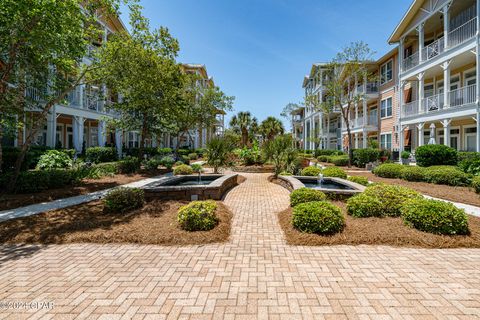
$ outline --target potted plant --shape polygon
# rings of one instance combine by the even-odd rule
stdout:
[[[401,154],[401,158],[402,164],[407,165],[410,163],[410,156],[412,154],[408,151],[402,151]]]
[[[380,159],[381,163],[383,163],[387,161],[390,157],[390,151],[386,149],[382,149],[380,152]]]

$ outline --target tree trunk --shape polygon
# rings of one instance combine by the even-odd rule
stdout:
[[[0,175],[3,171],[3,147],[2,143],[3,137],[3,127],[0,123]]]
[[[248,131],[246,129],[242,129],[242,145],[244,148],[247,144],[248,138]]]
[[[142,129],[141,138],[139,147],[138,156],[138,157],[140,161],[143,159],[144,153],[146,136],[148,132],[147,127],[147,121],[148,123],[147,114],[145,113],[143,114]]]
[[[348,105],[345,112],[344,109],[339,109],[342,110],[342,115],[344,119],[345,123],[347,127],[348,147],[348,167],[349,169],[352,165],[353,157],[353,149],[352,151],[353,146],[352,141],[352,137],[350,125],[348,115],[350,112],[350,108]]]

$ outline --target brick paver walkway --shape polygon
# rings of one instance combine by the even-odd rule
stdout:
[[[357,319],[403,319],[426,318],[471,319],[480,317],[480,250],[428,250],[362,246],[308,247],[295,247],[286,245],[275,213],[288,206],[288,192],[279,186],[268,183],[264,174],[249,174],[247,181],[229,193],[225,201],[235,214],[231,242],[224,244],[203,246],[169,247],[130,245],[98,245],[86,244],[39,247],[0,247],[0,301],[54,301],[54,308],[50,310],[0,310],[0,318],[30,317],[34,319],[64,318],[69,319],[95,318],[110,319],[252,319],[260,318],[281,319],[347,318]]]

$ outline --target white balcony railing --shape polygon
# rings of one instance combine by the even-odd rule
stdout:
[[[368,82],[365,87],[366,87],[366,89],[365,91],[364,85],[360,85],[357,87],[357,91],[358,93],[371,94],[377,94],[379,91],[379,87],[378,82]]]
[[[475,37],[477,32],[477,17],[469,20],[452,30],[448,34],[448,42],[446,45],[444,37],[438,39],[422,49],[422,58],[420,62],[418,51],[407,57],[402,62],[402,71],[407,71],[417,66],[422,63],[430,60],[438,56],[449,49],[462,44]]]
[[[454,47],[463,43],[476,36],[477,30],[477,18],[475,17],[462,25],[449,32],[448,41],[448,47]]]
[[[431,113],[447,109],[456,108],[476,103],[476,85],[471,85],[459,89],[450,91],[447,95],[449,103],[445,103],[444,99],[445,95],[442,93],[422,99],[421,109],[418,100],[402,105],[402,117],[410,117],[428,113]]]

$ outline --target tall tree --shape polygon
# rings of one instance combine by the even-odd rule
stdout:
[[[285,131],[282,121],[272,116],[268,116],[265,120],[264,119],[260,125],[259,130],[264,138],[268,141],[270,141],[274,139],[277,135],[282,135]]]
[[[175,60],[179,49],[178,41],[172,37],[167,28],[162,27],[154,30],[150,30],[149,20],[142,15],[142,7],[136,3],[129,5],[130,11],[131,36],[126,32],[116,34],[99,52],[99,68],[95,75],[121,96],[121,100],[110,107],[120,113],[120,119],[113,120],[122,128],[128,130],[135,130],[139,128],[141,132],[138,157],[142,159],[147,137],[152,139],[154,134],[171,121],[172,109],[182,86],[180,69]]]
[[[348,144],[349,166],[351,166],[353,155],[353,143],[350,120],[349,116],[357,103],[359,103],[364,97],[364,93],[355,90],[357,85],[366,79],[372,79],[372,75],[368,70],[368,64],[372,60],[373,52],[365,42],[356,42],[345,48],[338,54],[334,60],[328,64],[327,69],[329,73],[329,80],[325,84],[325,89],[327,98],[326,101],[321,103],[318,108],[330,112],[334,109],[340,110],[345,125],[347,130]]]
[[[21,122],[23,115],[27,110],[36,110],[38,117],[33,118],[33,122],[15,164],[15,170],[8,189],[12,189],[19,174],[21,165],[30,146],[39,129],[44,125],[46,118],[53,106],[63,101],[73,89],[84,81],[86,76],[95,67],[81,64],[82,58],[88,55],[87,49],[89,44],[101,37],[103,30],[97,22],[99,16],[106,17],[117,14],[120,0],[14,0],[1,0],[0,5],[0,114],[14,115]],[[0,121],[0,136],[4,131],[5,121]],[[11,104],[16,100],[17,104]],[[24,94],[26,89],[28,94]]]
[[[230,126],[236,130],[241,134],[241,145],[244,146],[248,145],[249,136],[249,132],[258,127],[257,119],[250,114],[252,113],[248,112],[240,112],[232,117],[230,121]]]

